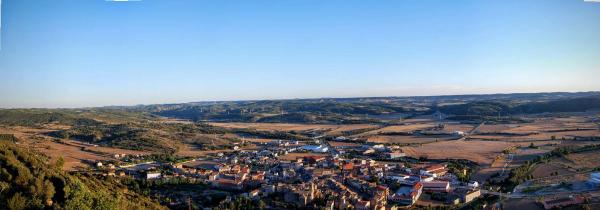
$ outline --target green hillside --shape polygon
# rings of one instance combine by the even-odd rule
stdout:
[[[109,180],[99,180],[93,177],[82,175],[71,175],[61,170],[62,163],[60,159],[55,163],[47,164],[47,158],[35,153],[30,152],[18,147],[14,143],[0,142],[0,209],[166,209],[148,198],[135,193],[128,192],[124,186]]]

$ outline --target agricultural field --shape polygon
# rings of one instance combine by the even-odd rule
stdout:
[[[444,126],[443,131],[448,132],[460,131],[465,133],[471,131],[475,126],[471,124],[464,124],[452,122],[448,123],[445,123]]]
[[[410,136],[403,136],[381,135],[374,135],[367,138],[368,142],[376,143],[397,144],[424,144],[439,141],[447,140],[447,138],[434,138],[430,137]]]
[[[562,157],[556,158],[546,163],[538,165],[532,172],[534,178],[542,178],[551,176],[556,175],[561,175],[573,173],[576,173],[580,171],[586,171],[591,169],[600,168],[600,151],[596,150],[597,151],[589,151],[578,153],[568,154]]]
[[[489,179],[500,181],[508,177],[511,170],[518,167],[526,162],[534,159],[539,156],[551,151],[551,147],[540,146],[537,148],[521,147],[509,147],[510,154],[500,153],[493,161],[490,165],[484,167],[475,174],[473,178],[478,181],[483,182]]]
[[[490,165],[497,156],[502,153],[503,150],[513,145],[512,143],[489,141],[460,141],[445,141],[426,144],[419,146],[412,146],[402,147],[402,150],[409,156],[418,158],[421,157],[426,157],[430,159],[464,159],[485,165]]]
[[[549,144],[558,144],[558,141],[548,142],[519,142],[487,141],[471,140],[467,141],[461,140],[451,140],[449,141],[442,141],[425,144],[418,146],[408,146],[402,147],[402,150],[409,156],[417,158],[422,157],[426,157],[430,159],[464,159],[472,161],[484,166],[490,166],[495,161],[498,156],[502,155],[504,150],[507,149],[517,147],[527,147],[532,143],[537,146],[541,146]]]
[[[547,117],[538,119],[528,116],[529,120],[534,121],[529,123],[511,124],[486,124],[480,127],[470,138],[474,139],[512,141],[529,141],[540,140],[563,139],[573,139],[600,138],[600,132],[598,124],[585,117],[576,116],[556,118],[551,118]]]
[[[432,128],[436,125],[433,123],[413,123],[415,124],[397,125],[387,126],[382,128],[362,133],[355,135],[356,136],[361,137],[381,134],[398,132],[412,132],[418,130],[423,130],[431,128]]]
[[[543,210],[544,208],[537,201],[530,199],[510,199],[503,202],[502,203],[502,207],[503,205],[504,209],[511,210],[525,209],[530,210]]]
[[[357,124],[355,125],[349,125],[341,126],[337,128],[331,130],[325,133],[327,135],[334,136],[338,136],[345,135],[346,132],[358,131],[359,132],[363,130],[378,129],[380,126],[368,124]]]
[[[228,128],[243,128],[254,129],[264,131],[281,131],[288,132],[292,131],[301,132],[312,131],[327,132],[331,132],[330,134],[341,133],[342,131],[346,131],[376,127],[375,125],[363,124],[338,125],[330,124],[304,124],[282,123],[208,123],[211,125],[219,127]]]

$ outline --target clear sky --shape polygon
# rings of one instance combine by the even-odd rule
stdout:
[[[188,102],[193,101],[333,97],[394,96],[453,94],[600,90],[600,4],[575,0],[292,0],[146,0],[135,2],[110,2],[103,0],[2,0],[2,49],[0,53],[0,107],[70,107]]]

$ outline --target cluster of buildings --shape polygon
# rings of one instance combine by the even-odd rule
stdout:
[[[233,196],[241,196],[265,201],[270,205],[276,205],[268,200],[279,200],[295,207],[316,207],[328,209],[394,209],[399,207],[415,205],[426,194],[429,199],[443,197],[443,201],[438,199],[433,201],[448,204],[468,203],[481,195],[477,183],[461,183],[448,169],[445,164],[435,163],[422,164],[417,167],[407,167],[401,162],[394,160],[403,157],[403,153],[395,148],[382,145],[375,145],[350,148],[338,148],[327,145],[300,145],[296,142],[275,141],[268,144],[262,144],[260,150],[252,151],[237,151],[221,153],[204,158],[182,163],[149,163],[127,167],[128,175],[132,174],[141,179],[166,179],[174,177],[192,179],[197,183],[203,183],[215,190],[227,191]],[[377,160],[368,155],[343,159],[341,153],[357,151],[375,150],[378,157],[386,156],[387,161]],[[294,152],[292,159],[288,154]]]

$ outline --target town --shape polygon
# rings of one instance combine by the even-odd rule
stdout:
[[[145,157],[137,155],[116,154],[115,158],[124,164],[116,167],[114,163],[95,162],[95,167],[104,176],[125,177],[152,182],[177,180],[204,186],[209,190],[226,194],[219,203],[227,203],[239,198],[260,202],[262,208],[356,209],[363,210],[406,209],[413,206],[445,208],[471,208],[502,209],[497,202],[498,197],[511,195],[498,192],[496,188],[468,179],[472,169],[468,162],[453,160],[424,160],[407,157],[398,146],[388,146],[381,144],[347,144],[348,141],[357,141],[344,137],[339,137],[329,141],[319,140],[317,136],[312,142],[302,142],[291,140],[273,140],[269,142],[255,143],[259,148],[248,152],[235,145],[234,151],[213,153],[205,157],[197,158],[185,158],[175,161],[156,162],[158,161],[140,162]],[[207,205],[206,192],[196,195],[192,193],[167,195],[170,206],[192,206],[193,199],[198,199],[200,205]],[[546,209],[583,203],[585,197],[571,196],[553,197],[539,202]],[[600,173],[593,173],[587,183],[590,191],[599,190],[600,182]],[[518,195],[513,197],[527,197],[527,195]],[[457,133],[460,139],[464,134]]]

